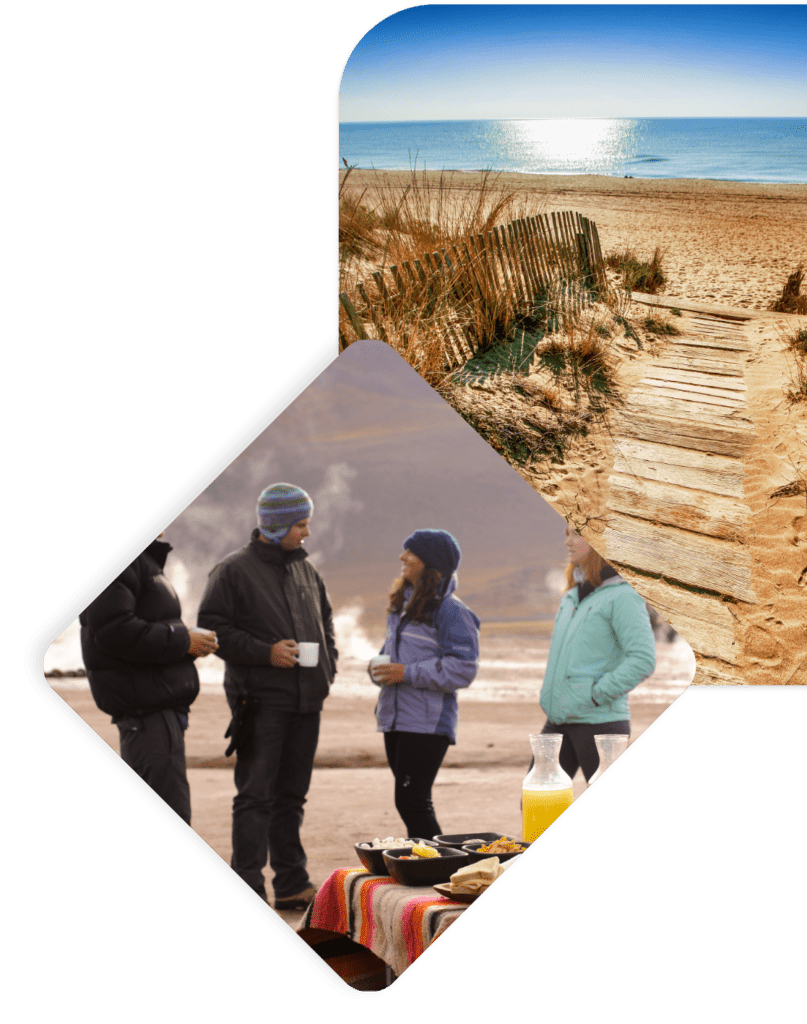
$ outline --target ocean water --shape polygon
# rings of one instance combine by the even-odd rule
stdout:
[[[807,118],[624,118],[604,119],[562,118],[557,119],[395,122],[347,122],[340,124],[340,167],[343,159],[362,168],[393,169],[423,168],[467,171],[485,169],[540,174],[591,174],[641,178],[687,178],[780,183],[807,183]]]

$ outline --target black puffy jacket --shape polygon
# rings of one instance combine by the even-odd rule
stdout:
[[[308,560],[305,550],[284,551],[279,545],[262,542],[256,528],[248,545],[229,555],[212,570],[198,613],[198,625],[216,631],[219,647],[217,655],[225,661],[225,689],[233,694],[259,695],[262,703],[280,710],[308,713],[320,711],[336,671],[337,654],[331,606],[321,577]],[[319,664],[314,668],[278,668],[271,665],[271,645],[283,639],[320,643]]]
[[[80,614],[82,653],[93,698],[100,709],[113,717],[113,721],[126,717],[134,717],[165,709],[186,710],[199,693],[199,680],[193,657],[188,652],[190,640],[187,627],[182,623],[179,598],[162,571],[171,545],[157,539]]]

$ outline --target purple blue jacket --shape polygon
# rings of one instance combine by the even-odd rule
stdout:
[[[457,583],[455,574],[449,582],[445,596],[433,616],[432,623],[412,622],[394,613],[389,614],[385,642],[380,653],[389,655],[392,662],[405,664],[403,683],[382,687],[376,707],[377,732],[401,731],[445,735],[451,744],[455,744],[458,715],[456,691],[470,685],[477,674],[479,654],[479,618],[454,595]]]

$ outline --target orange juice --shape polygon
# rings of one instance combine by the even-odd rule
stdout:
[[[535,790],[522,789],[523,842],[531,842],[538,838],[543,832],[573,801],[573,787],[559,789]]]

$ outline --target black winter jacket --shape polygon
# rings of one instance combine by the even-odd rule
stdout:
[[[100,709],[113,716],[113,722],[121,718],[136,717],[160,710],[174,708],[184,712],[199,693],[199,680],[193,657],[188,652],[190,640],[187,627],[182,624],[179,598],[162,571],[171,545],[157,539],[80,614],[82,654],[93,698]]]
[[[219,645],[217,655],[225,661],[225,689],[232,694],[257,695],[263,704],[281,710],[309,713],[320,711],[336,671],[337,654],[332,611],[324,583],[302,548],[286,552],[279,545],[262,542],[257,528],[244,548],[229,555],[212,570],[198,613],[199,626],[216,631]],[[272,644],[285,639],[320,643],[319,664],[314,668],[276,668],[270,662]]]

